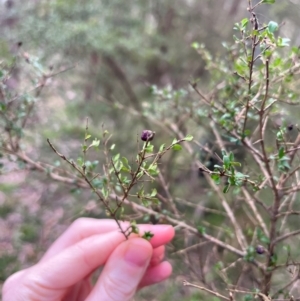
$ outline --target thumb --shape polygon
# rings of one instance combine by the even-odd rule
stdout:
[[[98,301],[100,297],[102,301],[130,301],[137,289],[139,284],[145,273],[150,261],[153,251],[153,249],[150,243],[144,239],[140,238],[132,238],[120,244],[114,251],[109,258],[93,290],[86,300],[87,301]]]

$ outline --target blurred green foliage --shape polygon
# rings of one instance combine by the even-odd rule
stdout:
[[[100,137],[103,130],[108,129],[113,135],[112,140],[129,160],[133,158],[141,130],[150,128],[158,133],[153,144],[157,147],[170,140],[171,133],[161,126],[165,120],[173,120],[184,134],[192,133],[201,144],[207,144],[215,151],[208,128],[207,118],[209,110],[197,104],[197,96],[188,85],[189,81],[198,85],[205,93],[215,89],[215,95],[232,114],[214,114],[224,128],[229,129],[234,126],[232,119],[242,106],[235,101],[239,96],[240,79],[248,75],[247,62],[236,59],[241,53],[237,52],[232,36],[232,27],[238,30],[248,25],[246,1],[177,0],[149,1],[92,0],[88,1],[61,0],[21,1],[7,0],[0,3],[0,47],[1,79],[6,77],[10,79],[6,84],[9,97],[17,99],[15,120],[8,127],[18,140],[22,138],[22,147],[36,161],[57,162],[57,158],[46,144],[46,137],[56,141],[62,151],[73,158],[78,158],[85,131],[85,119],[87,115],[91,121],[89,130],[92,137]],[[71,221],[80,216],[104,218],[105,213],[94,200],[93,194],[76,187],[71,188],[59,183],[52,183],[48,176],[33,170],[29,175],[21,173],[20,188],[15,185],[16,178],[1,177],[0,219],[13,225],[11,234],[13,250],[8,248],[8,253],[0,256],[1,281],[18,268],[23,243],[33,244],[36,256],[26,256],[25,265],[31,265]],[[171,190],[181,214],[198,226],[200,233],[220,234],[227,242],[234,238],[232,229],[223,224],[229,221],[226,216],[209,212],[203,212],[195,206],[189,207],[180,203],[180,199],[221,211],[222,207],[192,163],[194,159],[185,152],[172,152],[162,165],[162,170],[171,184]],[[224,187],[223,192],[229,192],[231,205],[236,210],[237,218],[250,241],[256,230],[259,242],[268,243],[260,228],[254,230],[238,200],[239,188],[246,176],[238,171],[240,140],[230,137],[225,138],[234,145],[233,153],[220,155],[224,162],[212,163],[220,166],[219,170],[233,173],[228,184],[217,172],[213,177],[215,183]],[[277,43],[284,47],[289,37],[291,46],[297,41],[300,22],[298,16],[299,6],[292,1],[280,1],[276,5],[259,7],[258,18],[267,25],[270,33],[277,35],[277,29],[284,38]],[[161,300],[209,300],[217,298],[201,293],[191,293],[179,287],[179,280],[176,285],[170,284],[159,288],[159,292],[154,295],[152,290],[139,293],[141,300],[151,297]],[[5,163],[7,167],[2,171],[5,175],[26,167],[22,159],[10,155]],[[220,271],[225,263],[216,259],[215,267],[208,272],[208,278],[222,287],[222,276]],[[271,158],[278,167],[278,172],[284,172],[290,167],[283,149],[277,155]],[[204,247],[199,255],[196,251],[189,260],[197,262],[193,277],[197,278],[197,269],[210,251],[210,247]],[[189,271],[180,257],[174,259],[176,275],[186,275]],[[272,61],[273,73],[281,71],[280,66],[288,67],[283,55]],[[297,255],[297,247],[286,244],[282,248],[286,255],[278,260],[284,263],[290,254]],[[89,159],[92,166],[96,159],[101,167],[105,159],[102,154],[94,152]],[[250,262],[259,257],[251,245],[244,259]],[[180,236],[172,243],[171,252],[181,248],[183,240]],[[242,156],[248,173],[253,177],[252,162]],[[209,160],[196,145],[194,149],[195,155],[204,161]],[[51,228],[59,225],[53,233],[46,228],[47,238],[39,231],[40,225]],[[300,117],[297,111],[289,110],[287,114],[293,122]],[[279,130],[269,136],[284,140],[286,135]],[[270,191],[262,192],[269,207],[271,203]],[[33,103],[36,107],[29,120],[25,119]],[[45,80],[44,75],[52,72],[60,74]],[[289,225],[297,230],[297,216]],[[248,128],[243,132],[244,137],[250,136],[252,129]],[[186,237],[190,244],[197,243],[196,239]],[[234,69],[240,77],[228,76]],[[248,118],[254,120],[258,117],[250,112]],[[224,257],[229,262],[234,260],[230,254]],[[224,250],[220,248],[216,251],[221,258]],[[290,98],[296,100],[298,95],[296,90]],[[286,275],[282,274],[277,280],[279,284]],[[238,277],[231,271],[232,282]],[[295,79],[286,77],[286,84]],[[220,89],[216,84],[225,83]],[[54,163],[58,169],[61,163]],[[73,68],[62,73],[65,68]],[[248,295],[248,300],[252,300],[252,295]],[[236,45],[240,41],[235,37]],[[26,125],[22,131],[24,120]]]

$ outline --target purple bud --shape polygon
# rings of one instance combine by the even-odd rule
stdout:
[[[265,249],[262,245],[258,245],[256,248],[256,253],[261,255],[265,253]]]
[[[152,141],[155,135],[155,132],[154,132],[150,130],[143,130],[143,131],[141,135],[141,140],[144,141]]]

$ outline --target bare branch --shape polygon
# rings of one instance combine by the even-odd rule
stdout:
[[[217,292],[215,292],[204,287],[200,286],[190,283],[185,280],[183,282],[184,287],[185,286],[187,286],[197,288],[197,289],[205,291],[219,298],[226,300],[231,301],[231,298],[229,298],[220,294]]]
[[[300,230],[295,230],[295,231],[285,234],[275,239],[272,243],[273,246],[274,244],[274,246],[280,242],[285,240],[293,236],[299,235],[300,234]]]

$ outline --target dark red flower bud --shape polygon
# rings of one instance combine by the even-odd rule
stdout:
[[[141,135],[141,140],[144,141],[152,141],[155,135],[155,132],[154,132],[150,130],[143,130],[143,131]]]
[[[258,245],[256,248],[256,253],[261,255],[265,253],[265,249],[262,245]]]

